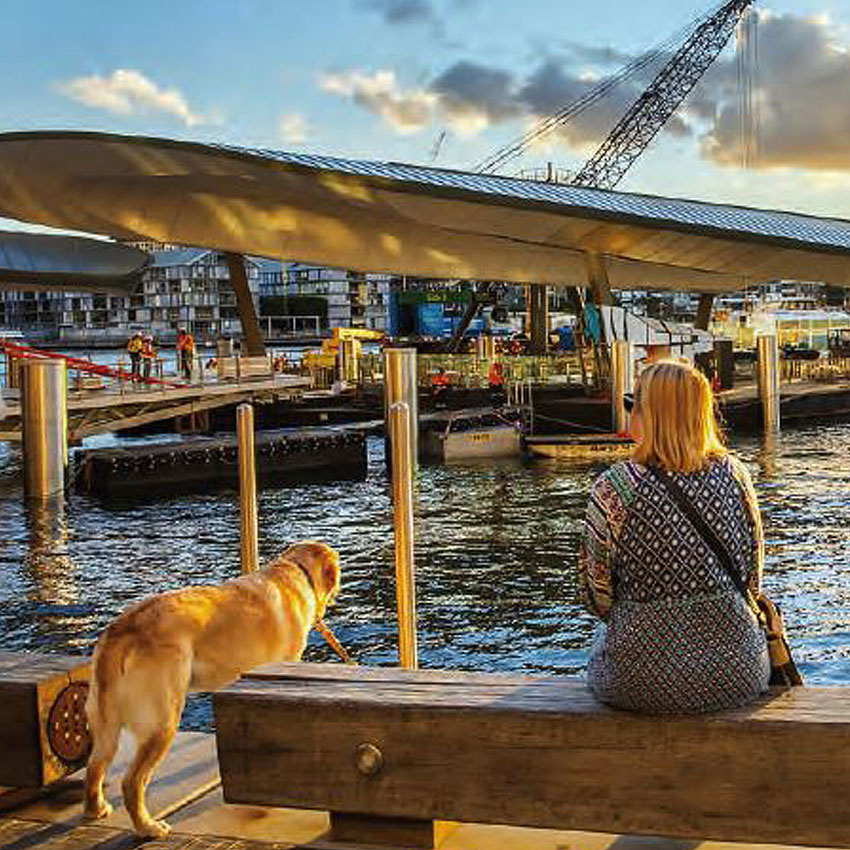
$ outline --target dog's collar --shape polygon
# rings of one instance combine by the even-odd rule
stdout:
[[[306,579],[309,586],[315,597],[318,603],[318,595],[312,580],[312,577],[310,573],[304,566],[299,563],[292,561],[293,564],[302,572]]]

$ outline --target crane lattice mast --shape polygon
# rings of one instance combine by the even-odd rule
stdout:
[[[726,45],[744,12],[752,5],[753,0],[730,0],[700,25],[658,74],[650,85],[617,124],[592,157],[571,181],[572,185],[613,189],[666,123]]]

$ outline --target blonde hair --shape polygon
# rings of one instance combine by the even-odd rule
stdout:
[[[641,416],[641,438],[632,455],[633,459],[643,464],[659,466],[667,470],[688,473],[702,469],[709,459],[727,454],[716,417],[714,396],[706,377],[692,365],[683,361],[665,360],[648,365],[640,375],[635,396],[635,412]]]

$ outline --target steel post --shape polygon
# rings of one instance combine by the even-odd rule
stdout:
[[[389,416],[392,405],[397,402],[407,403],[409,410],[409,440],[411,448],[413,469],[415,469],[418,461],[418,387],[417,354],[416,349],[384,349],[384,389],[386,433],[390,435]]]
[[[418,666],[414,555],[413,488],[413,477],[415,465],[415,455],[411,439],[411,415],[409,405],[403,402],[394,402],[390,407],[389,418],[392,452],[392,484],[396,582],[400,662],[402,667],[415,670]]]
[[[239,475],[240,521],[240,550],[242,573],[248,573],[258,569],[259,560],[258,541],[258,519],[256,473],[256,461],[254,431],[254,410],[252,405],[247,403],[237,406],[237,431]]]
[[[776,335],[760,335],[757,339],[758,369],[758,385],[763,414],[763,425],[766,433],[774,433],[780,431],[779,364],[779,353]]]
[[[67,389],[67,369],[64,360],[29,359],[22,360],[21,417],[25,495],[29,498],[46,498],[64,491],[68,454]]]
[[[627,431],[629,424],[629,417],[624,405],[623,396],[628,393],[632,393],[634,389],[634,359],[633,344],[627,340],[615,340],[611,348],[612,396],[612,424],[614,432],[621,433]]]

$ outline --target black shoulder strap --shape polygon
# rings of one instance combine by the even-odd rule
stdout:
[[[648,466],[649,470],[666,488],[680,509],[713,552],[744,598],[749,600],[749,590],[742,576],[735,566],[734,562],[725,545],[697,511],[691,501],[673,477],[665,471],[653,466]]]

